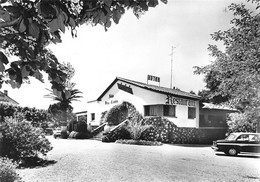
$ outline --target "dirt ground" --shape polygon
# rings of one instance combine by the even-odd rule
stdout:
[[[118,182],[125,181],[129,182],[133,181],[148,182],[154,181],[158,182],[179,181],[249,181],[256,182],[260,181],[260,160],[259,155],[242,155],[235,157],[226,156],[220,153],[216,155],[214,151],[208,146],[186,145],[172,145],[164,144],[161,146],[141,146],[111,143],[104,143],[94,140],[77,140],[55,139],[48,137],[52,143],[54,148],[48,155],[47,159],[55,161],[54,163],[45,167],[39,167],[31,169],[18,169],[20,175],[25,182],[76,182],[101,181],[105,182],[109,181]]]

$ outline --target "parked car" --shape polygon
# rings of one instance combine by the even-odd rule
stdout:
[[[56,140],[57,137],[61,137],[61,128],[57,128],[53,131],[53,135]]]
[[[215,151],[223,152],[227,155],[235,156],[239,153],[244,152],[256,153],[260,153],[260,133],[247,133],[239,132],[237,133],[231,133],[226,139],[222,140],[213,141],[213,144],[211,148]]]

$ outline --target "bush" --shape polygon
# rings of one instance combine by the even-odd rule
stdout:
[[[253,114],[254,113],[247,112],[245,113],[233,113],[229,114],[228,121],[227,120],[228,127],[228,131],[229,133],[234,132],[256,132],[256,128],[257,122]]]
[[[76,135],[79,133],[75,131],[74,131],[70,132],[70,133],[68,137],[69,138],[76,138]]]
[[[44,134],[40,128],[33,127],[29,122],[25,121],[18,122],[16,119],[8,118],[5,122],[1,124],[0,128],[1,128],[3,135],[3,141],[4,149],[3,154],[9,158],[16,160],[14,161],[25,162],[26,164],[26,160],[30,158],[35,158],[35,159],[39,157],[38,155],[40,154],[45,155],[52,149],[51,145],[47,138],[45,138]]]
[[[69,138],[74,139],[86,139],[91,138],[91,134],[88,132],[78,132],[72,131],[69,135],[68,139]]]
[[[69,131],[68,133],[67,128],[62,128],[61,133],[61,138],[66,139],[69,137]]]
[[[121,140],[118,140],[114,143],[126,144],[135,145],[139,145],[154,146],[159,146],[163,144],[160,142],[154,141],[138,140],[127,140],[119,139]]]
[[[124,128],[126,127],[121,127],[119,128],[118,128],[112,132],[107,133],[106,135],[102,137],[102,142],[114,142],[119,139],[130,139],[131,137],[130,138],[130,133]]]
[[[4,104],[0,104],[0,114],[3,118],[6,117],[19,117],[28,121],[35,127],[41,127],[44,129],[48,127],[49,116],[46,110],[44,110],[33,108],[24,107],[9,105]],[[0,120],[1,122],[1,117]]]
[[[120,124],[122,122],[127,119],[127,118],[132,116],[132,114],[136,112],[136,108],[131,103],[127,102],[123,102],[123,103],[113,106],[110,110],[105,113],[104,114],[103,123],[107,123],[109,126],[116,125]]]
[[[77,124],[77,132],[83,133],[87,133],[87,130],[88,126],[85,122],[79,121]]]
[[[132,119],[128,121],[128,123],[125,127],[128,132],[130,133],[130,137],[134,140],[140,140],[141,137],[144,132],[152,126],[150,125],[148,125],[143,123],[143,119],[139,118],[135,118],[137,119]]]
[[[0,181],[3,182],[16,182],[14,181],[18,182],[22,180],[21,179],[17,173],[16,170],[17,164],[13,162],[11,162],[13,161],[7,158],[4,158],[0,157]]]

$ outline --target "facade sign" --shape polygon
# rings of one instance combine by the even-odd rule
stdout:
[[[194,107],[196,106],[195,103],[195,101],[187,99],[179,98],[169,95],[167,95],[166,100],[166,104],[173,105],[182,105]]]
[[[122,90],[128,93],[133,94],[133,91],[131,87],[129,85],[129,87],[125,85],[121,84],[123,83],[119,84],[118,82],[117,86],[118,84],[118,89]]]
[[[118,100],[113,100],[109,101],[105,101],[105,105],[113,104],[118,103]]]

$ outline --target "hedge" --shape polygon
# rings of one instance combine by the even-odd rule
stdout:
[[[109,126],[121,124],[120,123],[129,117],[131,117],[136,113],[136,109],[133,104],[132,104],[128,102],[123,102],[120,104],[116,105],[112,107],[109,111],[105,112],[103,120],[103,122],[108,124]]]
[[[188,128],[178,127],[173,123],[166,118],[158,117],[146,117],[144,121],[145,124],[152,125],[152,127],[144,132],[141,137],[141,140],[154,141],[158,141],[163,143],[184,144],[211,144],[213,140],[221,139],[221,138],[225,137],[226,129],[220,129],[216,130],[208,129]],[[114,131],[109,133],[101,139],[104,142],[114,142],[119,139],[130,139],[129,133],[123,126]]]
[[[41,127],[44,129],[48,127],[49,116],[46,110],[33,108],[16,106],[4,104],[0,104],[0,122],[3,122],[5,117],[15,117],[19,116],[24,118],[21,119],[23,119],[30,122],[34,127]]]

